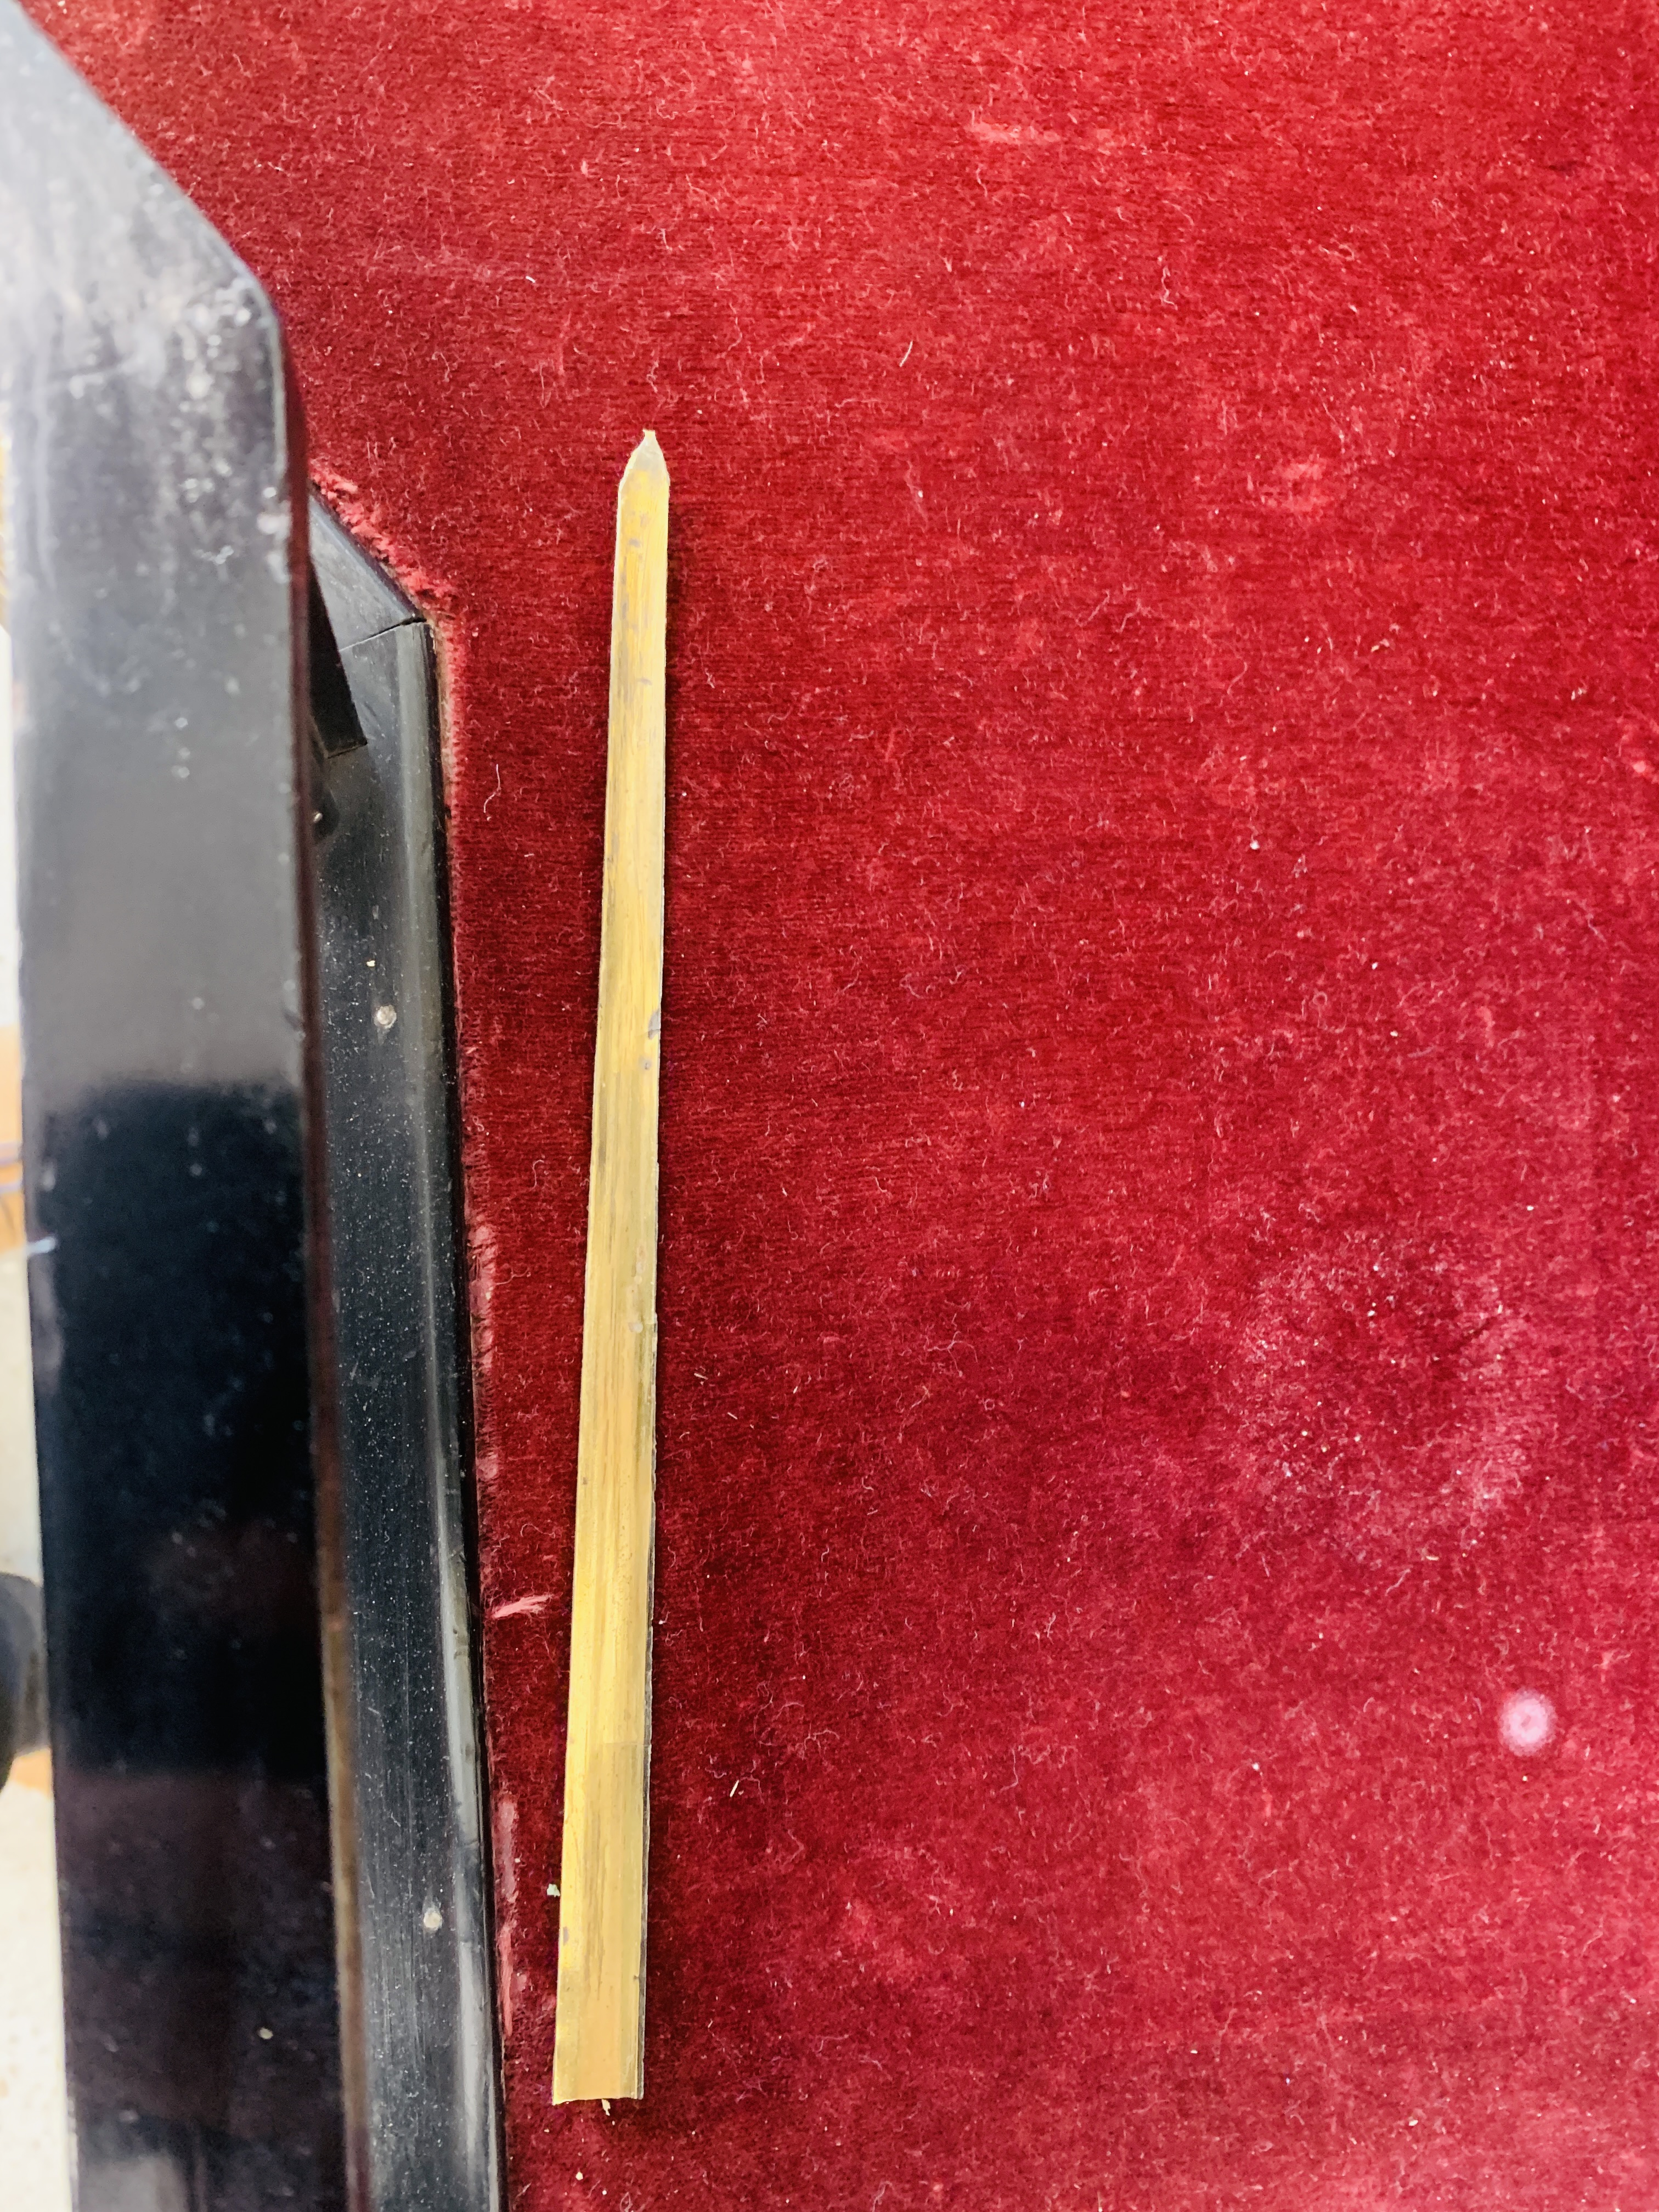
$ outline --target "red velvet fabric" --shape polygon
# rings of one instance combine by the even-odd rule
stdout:
[[[483,1586],[513,2205],[1330,2212],[1657,2205],[1655,1091],[1659,757],[1654,11],[1638,0],[1134,0],[596,8],[587,0],[34,0],[43,19],[251,260],[288,318],[322,483],[434,610],[450,684],[453,885],[480,1405]],[[556,1899],[614,484],[647,423],[674,474],[659,1561],[647,2094],[638,2108],[550,2107]]]

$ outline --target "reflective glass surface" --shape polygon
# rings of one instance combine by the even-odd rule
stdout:
[[[41,1541],[35,1451],[21,1170],[16,842],[13,766],[9,635],[0,626],[0,2163],[8,2202],[37,2212],[66,2212],[70,2203],[67,2112],[51,1763],[46,1746],[40,1630]],[[3,573],[0,570],[0,615],[3,614]]]

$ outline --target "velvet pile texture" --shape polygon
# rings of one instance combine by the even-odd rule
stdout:
[[[32,0],[35,11],[268,286],[286,320],[324,491],[429,611],[441,640],[474,1345],[482,1601],[513,2208],[857,2208],[857,2212],[1559,2212],[1658,2206],[1659,1705],[1656,1705],[1658,21],[1650,0]],[[638,2106],[550,2104],[562,1748],[616,481],[647,424],[672,473],[658,1553],[647,2094]]]

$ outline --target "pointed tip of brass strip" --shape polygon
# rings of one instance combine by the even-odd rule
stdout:
[[[637,474],[649,472],[666,479],[668,473],[665,458],[653,430],[647,428],[632,453],[623,474],[623,483]]]

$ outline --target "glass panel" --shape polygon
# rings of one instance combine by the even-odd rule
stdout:
[[[16,852],[12,741],[10,647],[4,621],[3,569],[0,568],[0,2165],[9,2202],[37,2212],[69,2212],[70,2193],[64,2026],[50,1754],[46,1747],[40,1615],[41,1554],[21,1160],[21,1079]]]

